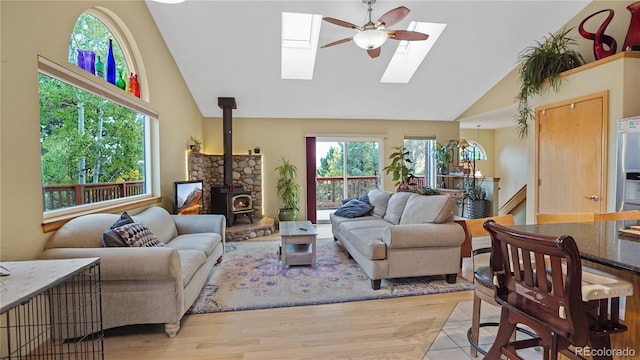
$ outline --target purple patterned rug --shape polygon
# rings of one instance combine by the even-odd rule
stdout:
[[[448,284],[442,276],[435,276],[382,280],[381,290],[371,290],[369,279],[353,259],[349,259],[346,252],[339,243],[329,239],[318,239],[317,264],[315,268],[308,266],[292,266],[287,269],[282,269],[279,259],[279,241],[228,242],[222,262],[215,266],[207,283],[187,314],[196,314],[259,309],[345,302],[463,291],[473,289],[473,284],[459,276],[456,284]]]

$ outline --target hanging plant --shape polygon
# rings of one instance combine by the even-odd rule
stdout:
[[[517,119],[519,138],[526,138],[528,131],[528,121],[534,119],[534,114],[528,103],[528,99],[532,96],[539,94],[548,80],[548,86],[557,91],[561,81],[559,74],[566,70],[573,69],[585,63],[580,53],[570,48],[578,43],[567,34],[573,29],[569,29],[555,35],[551,34],[541,42],[536,42],[536,46],[527,47],[518,55],[521,66],[519,71],[521,82],[521,86],[518,98],[519,102]]]

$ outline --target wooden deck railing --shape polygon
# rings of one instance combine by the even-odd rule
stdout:
[[[127,181],[129,182],[106,183],[75,184],[53,185],[43,185],[44,203],[45,211],[60,209],[73,206],[92,203],[144,194],[144,181]]]
[[[340,206],[344,197],[344,181],[343,177],[316,177],[316,205],[317,209],[336,208]],[[347,179],[347,198],[354,198],[366,193],[377,186],[378,180],[377,176],[349,176]]]

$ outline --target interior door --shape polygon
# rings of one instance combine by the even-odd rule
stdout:
[[[606,206],[606,156],[608,105],[608,94],[603,92],[536,109],[538,195],[537,204],[537,213],[602,212]]]

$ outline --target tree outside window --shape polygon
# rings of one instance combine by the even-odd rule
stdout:
[[[109,39],[112,39],[113,52],[117,68],[122,69],[125,76],[130,73],[129,67],[118,42],[115,39],[113,35],[105,25],[95,17],[86,13],[82,13],[79,17],[74,27],[70,38],[68,56],[69,62],[75,65],[77,61],[78,50],[88,50],[93,51],[96,55],[96,63],[98,59],[106,65],[106,60],[109,44]]]
[[[87,84],[86,80],[73,73],[65,72],[63,66],[39,61],[38,87],[39,91],[41,159],[44,212],[141,195],[150,194],[146,173],[148,162],[146,157],[148,121],[148,116],[135,110],[135,106],[115,93],[123,91],[110,84],[98,81]],[[74,27],[69,46],[69,62],[76,64],[77,49],[94,51],[104,61],[112,34],[102,22],[93,16],[84,13],[78,19]],[[113,41],[114,54],[117,66],[128,72],[127,62],[117,42]]]

